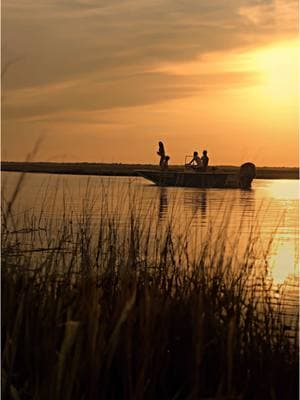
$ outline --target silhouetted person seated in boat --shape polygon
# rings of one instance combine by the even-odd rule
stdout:
[[[192,160],[188,163],[186,165],[188,168],[189,166],[197,171],[202,171],[202,172],[207,170],[209,159],[207,155],[207,152],[208,151],[204,150],[201,158],[199,157],[198,152],[194,152]]]
[[[192,160],[188,163],[187,162],[186,166],[190,166],[194,169],[201,169],[202,165],[202,162],[200,157],[199,156],[197,151],[196,150],[193,154],[193,156]]]
[[[205,150],[204,149],[203,154],[201,158],[201,164],[202,164],[201,166],[203,171],[206,171],[208,166],[209,159],[207,155],[207,151]]]
[[[159,149],[157,153],[160,157],[159,167],[160,166],[162,168],[164,167],[165,157],[165,151],[163,143],[160,140],[159,142]]]
[[[162,169],[168,169],[168,162],[170,158],[167,154],[164,158],[162,166]]]

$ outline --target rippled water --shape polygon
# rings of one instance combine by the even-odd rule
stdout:
[[[246,246],[250,231],[256,238],[256,246],[260,247],[257,252],[258,257],[266,257],[271,275],[278,284],[298,279],[299,259],[299,180],[254,180],[252,190],[228,189],[211,189],[156,187],[142,178],[69,176],[38,174],[27,174],[15,203],[15,213],[21,215],[25,211],[38,214],[42,208],[44,215],[57,219],[67,214],[76,217],[88,212],[95,225],[103,209],[101,207],[104,197],[108,205],[106,212],[117,216],[121,223],[130,208],[134,208],[135,212],[146,223],[155,220],[155,224],[166,224],[171,221],[178,231],[188,231],[192,242],[195,238],[203,237],[214,232],[219,233],[226,221],[225,238],[232,247],[236,246],[238,237],[238,247]],[[2,173],[2,195],[7,199],[11,198],[19,178],[20,173]]]

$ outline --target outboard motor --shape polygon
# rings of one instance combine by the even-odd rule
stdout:
[[[240,166],[239,177],[239,184],[241,188],[248,189],[251,187],[252,180],[255,178],[256,174],[256,168],[254,164],[250,162],[246,162]]]

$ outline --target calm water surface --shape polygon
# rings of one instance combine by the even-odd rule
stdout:
[[[257,238],[256,243],[261,248],[257,250],[258,257],[266,258],[269,266],[269,273],[277,284],[283,284],[289,280],[297,281],[299,265],[299,180],[254,180],[252,190],[228,189],[160,188],[150,184],[142,178],[69,176],[41,174],[27,174],[15,203],[14,212],[21,215],[25,212],[38,214],[43,208],[43,215],[57,220],[66,214],[71,218],[78,218],[84,213],[88,214],[95,225],[103,212],[103,197],[107,204],[106,214],[116,215],[121,224],[131,208],[144,223],[167,224],[171,222],[179,232],[187,232],[195,243],[210,232],[223,232],[230,246],[236,247],[238,238],[238,247],[246,246],[250,231]],[[10,198],[20,177],[20,173],[4,172],[2,176],[2,196],[6,199]],[[226,220],[226,230],[221,230]]]

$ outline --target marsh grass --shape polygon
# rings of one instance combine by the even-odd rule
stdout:
[[[216,235],[211,226],[197,246],[189,241],[190,221],[179,231],[171,217],[163,224],[159,224],[154,204],[146,215],[132,192],[129,203],[125,205],[123,188],[115,194],[116,204],[110,204],[104,186],[101,199],[96,197],[92,185],[88,186],[82,200],[84,204],[82,215],[75,215],[65,202],[61,218],[52,218],[57,202],[56,196],[51,204],[47,203],[47,195],[39,213],[27,212],[19,214],[14,209],[15,198],[21,195],[21,183],[10,201],[2,201],[2,399],[150,399],[298,399],[298,314],[286,316],[283,291],[274,296],[273,286],[268,274],[265,255],[261,255],[262,268],[257,267],[253,253],[258,236],[256,230],[250,233],[243,257],[237,256],[235,251],[239,244],[238,235],[234,238],[235,244],[228,255],[227,247],[227,231],[230,215],[224,215],[224,221]],[[96,224],[93,218],[96,202],[98,207]]]

